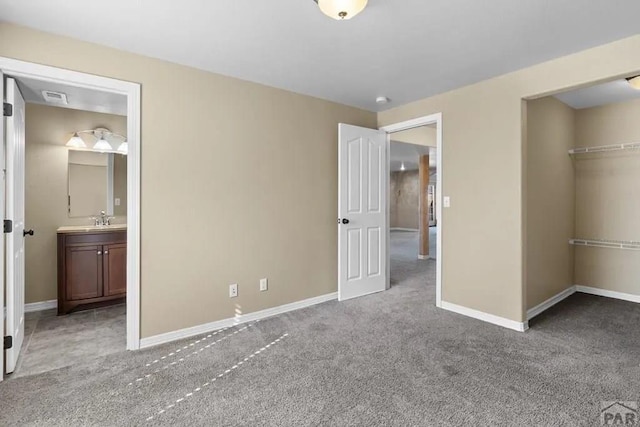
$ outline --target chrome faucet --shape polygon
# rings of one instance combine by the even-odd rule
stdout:
[[[99,216],[91,217],[92,220],[94,220],[94,225],[97,226],[106,226],[110,225],[111,221],[113,218],[108,216],[105,211],[101,211]]]

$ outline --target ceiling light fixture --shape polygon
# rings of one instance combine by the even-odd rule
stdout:
[[[400,169],[401,171],[405,171],[406,167],[405,169],[405,165],[403,161],[401,164],[401,168]]]
[[[380,96],[376,98],[376,103],[380,105],[382,105],[387,104],[390,100],[390,99],[384,96]]]
[[[637,76],[631,77],[630,77],[626,79],[630,86],[631,85],[634,89],[639,90],[640,90],[640,75]]]
[[[81,139],[76,131],[66,144],[67,147],[76,148],[85,148],[87,147],[85,142],[84,142],[82,138]]]
[[[368,0],[314,0],[318,5],[321,11],[326,15],[336,20],[347,20],[352,18],[364,10],[367,4]]]

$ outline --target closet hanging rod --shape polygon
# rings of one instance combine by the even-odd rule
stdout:
[[[640,242],[634,241],[621,241],[617,240],[595,239],[570,239],[569,242],[571,245],[582,246],[586,246],[608,248],[628,250],[640,250]]]
[[[616,144],[599,146],[574,148],[569,150],[569,155],[580,154],[593,153],[608,152],[626,150],[640,150],[640,142],[634,142],[632,143]]]

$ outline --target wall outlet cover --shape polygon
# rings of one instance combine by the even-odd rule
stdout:
[[[231,284],[229,287],[229,296],[230,298],[234,298],[238,296],[238,285],[236,284]]]

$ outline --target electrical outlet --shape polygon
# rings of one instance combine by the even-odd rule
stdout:
[[[448,208],[451,206],[451,201],[449,196],[444,196],[443,199],[443,207]]]
[[[115,206],[120,206],[121,204],[121,199],[119,198],[115,198],[114,203]]]
[[[229,296],[230,298],[234,298],[238,296],[238,285],[236,284],[231,284],[229,287]]]
[[[260,291],[267,291],[268,289],[268,279],[266,278],[264,278],[260,280]]]

